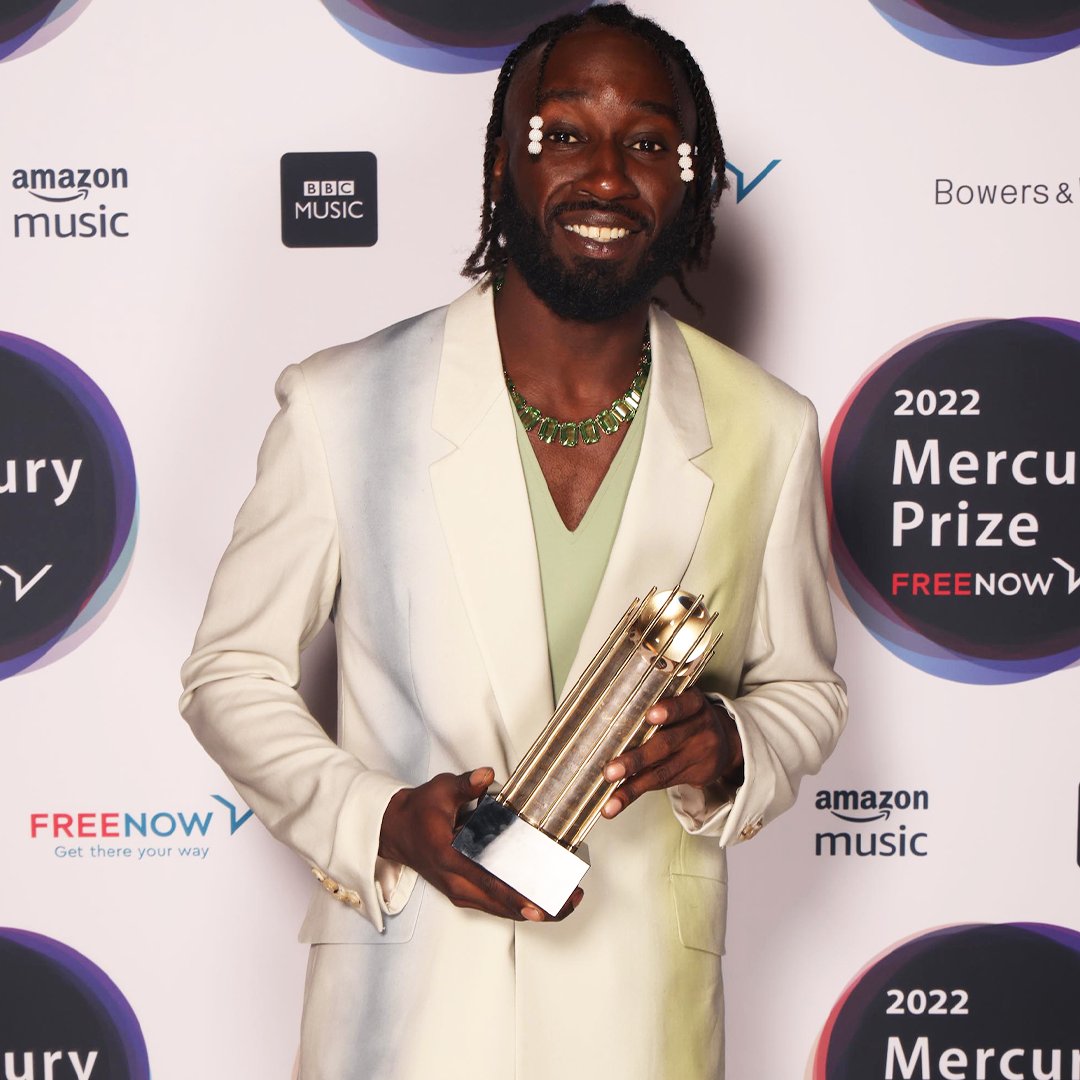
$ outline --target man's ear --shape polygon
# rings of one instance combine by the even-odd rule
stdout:
[[[497,203],[501,200],[502,181],[507,162],[507,143],[505,135],[501,135],[495,138],[496,155],[492,167],[492,186],[491,193],[492,201]]]

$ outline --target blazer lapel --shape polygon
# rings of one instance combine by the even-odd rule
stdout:
[[[432,489],[460,592],[485,665],[506,732],[508,766],[513,767],[549,718],[554,708],[542,594],[531,513],[514,430],[516,418],[505,388],[490,292],[474,288],[448,308],[432,426],[455,446],[451,452],[430,467]]]
[[[560,689],[559,697],[572,685],[635,597],[642,597],[653,585],[662,591],[680,586],[696,546],[713,488],[712,480],[692,462],[712,445],[694,364],[675,320],[654,306],[650,321],[653,361],[650,396],[640,454],[611,554],[566,685]],[[685,582],[686,589],[694,591],[695,582]]]

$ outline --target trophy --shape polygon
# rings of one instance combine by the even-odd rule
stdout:
[[[661,697],[678,695],[690,686],[706,666],[722,634],[714,629],[716,617],[706,610],[702,597],[676,590],[660,593],[653,587],[643,600],[635,599],[497,795],[485,795],[454,838],[453,847],[552,915],[558,914],[589,868],[584,840],[605,803],[621,782],[604,779],[603,766],[625,751],[642,745],[659,729],[644,718]]]

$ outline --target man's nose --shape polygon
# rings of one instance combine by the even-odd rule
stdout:
[[[585,171],[578,180],[578,189],[582,194],[606,200],[635,198],[640,193],[629,174],[625,148],[613,140],[598,140],[592,144]]]

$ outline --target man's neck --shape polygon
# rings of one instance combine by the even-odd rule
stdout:
[[[543,399],[552,413],[563,410],[565,420],[590,415],[624,391],[639,366],[648,317],[647,300],[615,318],[594,322],[564,319],[555,314],[528,287],[511,263],[494,301],[496,324],[504,367],[527,398]]]

